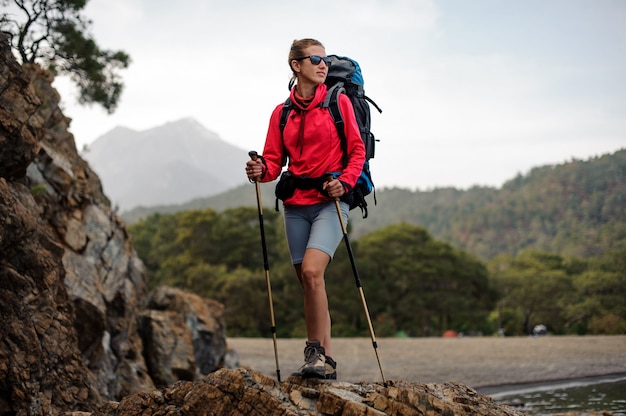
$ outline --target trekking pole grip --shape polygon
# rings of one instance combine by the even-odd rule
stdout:
[[[324,175],[326,175],[326,181],[329,182],[335,178],[333,174],[329,172],[328,172]],[[336,197],[335,200],[338,201],[339,201],[339,197]]]
[[[248,152],[248,153],[251,159],[251,160],[256,161],[259,157],[258,153],[256,151],[252,150]],[[257,188],[258,187],[259,179],[257,178],[253,179],[249,179],[250,182],[253,182],[257,184]]]
[[[340,225],[343,233],[344,235],[344,239],[347,239],[347,228],[343,217],[341,211],[340,202],[340,198],[335,196],[334,200]],[[330,181],[336,178],[334,176],[332,173],[327,172],[326,177],[327,181]]]

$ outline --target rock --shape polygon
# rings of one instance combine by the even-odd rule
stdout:
[[[282,383],[252,370],[244,369],[231,370],[221,369],[195,382],[179,382],[163,390],[141,393],[129,396],[118,402],[110,402],[93,411],[92,416],[129,416],[153,414],[208,416],[213,415],[249,416],[254,415],[333,415],[355,416],[396,415],[410,416],[415,415],[472,415],[513,416],[522,414],[512,408],[498,403],[489,397],[480,395],[470,388],[457,383],[431,384],[410,383],[401,381],[383,383],[362,383],[356,384],[319,380],[305,380],[292,376]]]
[[[4,64],[0,65],[0,121],[0,161],[0,177],[11,179],[24,177],[27,168],[39,150],[38,130],[31,127],[28,122],[35,112],[42,104],[30,86],[30,79],[13,57],[4,37],[0,35],[0,61]]]
[[[38,140],[42,140],[41,119],[37,114],[42,104],[31,85],[29,75],[16,64],[3,38],[0,47],[0,133],[0,283],[0,414],[33,415],[53,414],[55,410],[86,410],[102,400],[95,386],[96,380],[88,370],[77,346],[77,339],[74,327],[74,311],[64,284],[65,270],[62,263],[64,248],[59,242],[54,229],[43,218],[44,210],[35,199],[33,190],[25,179],[27,168],[39,150]]]
[[[215,300],[201,298],[200,296],[169,287],[162,286],[155,289],[150,295],[147,306],[151,310],[176,312],[184,323],[190,335],[192,344],[190,347],[193,352],[199,375],[205,375],[224,366],[224,361],[227,350],[224,311],[224,306]]]
[[[59,109],[59,94],[52,88],[53,74],[34,64],[18,65],[5,38],[0,34],[0,283],[0,414],[38,415],[85,411],[108,400],[119,400],[130,394],[155,389],[154,377],[166,386],[180,379],[197,379],[224,364],[226,352],[222,304],[176,293],[172,301],[164,290],[152,297],[154,310],[143,312],[149,298],[144,265],[133,248],[124,223],[111,208],[98,177],[79,155],[69,128],[71,121]],[[163,372],[151,374],[144,358],[149,351],[166,351],[173,343],[187,355],[187,367],[172,361],[168,378],[162,378]],[[169,330],[176,338],[151,339],[149,348],[145,348],[139,330],[140,317],[169,314]],[[168,301],[185,313],[166,312]]]
[[[30,119],[38,123],[31,126],[31,131],[38,131],[39,151],[26,174],[30,186],[45,189],[35,199],[40,208],[38,213],[51,229],[57,243],[62,246],[63,279],[57,283],[66,287],[72,307],[76,313],[73,323],[84,362],[94,377],[93,385],[102,397],[112,399],[154,387],[142,354],[143,347],[137,329],[138,315],[142,308],[141,300],[148,294],[143,263],[137,258],[123,223],[110,208],[108,200],[103,194],[99,179],[77,152],[73,137],[68,131],[70,122],[59,109],[59,96],[51,85],[53,79],[50,73],[35,65],[24,67],[30,79],[30,87],[42,104]]]
[[[174,311],[145,311],[141,317],[141,325],[142,335],[145,345],[146,360],[153,380],[157,386],[165,387],[172,384],[179,380],[195,380],[197,371],[191,334],[182,317]]]

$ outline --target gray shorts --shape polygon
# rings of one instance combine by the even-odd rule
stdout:
[[[284,216],[286,236],[293,265],[302,263],[305,251],[309,248],[319,249],[327,254],[332,258],[343,236],[343,231],[337,213],[335,202],[331,202],[311,205],[284,206]],[[340,206],[344,222],[347,227],[349,207],[346,203],[340,202]]]

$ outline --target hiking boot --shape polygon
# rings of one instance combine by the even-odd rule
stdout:
[[[337,378],[336,366],[337,366],[336,362],[330,357],[326,356],[325,359],[325,379],[334,380],[338,379]]]
[[[318,378],[322,379],[326,378],[326,362],[325,351],[318,340],[314,340],[312,341],[306,341],[306,346],[304,350],[304,363],[297,372],[293,374],[306,378]]]

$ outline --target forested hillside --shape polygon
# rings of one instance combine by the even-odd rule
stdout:
[[[613,154],[584,161],[576,160],[560,165],[535,168],[526,175],[520,175],[504,184],[500,189],[475,187],[466,191],[451,189],[437,189],[427,192],[414,192],[398,189],[387,189],[378,194],[378,209],[371,209],[371,218],[362,221],[358,215],[353,215],[354,234],[359,235],[398,221],[422,225],[434,235],[474,254],[483,259],[489,259],[501,253],[515,254],[527,248],[549,251],[569,256],[592,257],[623,244],[626,240],[626,148]]]
[[[452,239],[462,247],[484,258],[490,258],[501,252],[515,253],[522,249],[530,247],[536,249],[559,253],[568,256],[595,257],[626,242],[626,149],[609,156],[605,156],[589,161],[574,161],[558,167],[543,167],[532,170],[527,177],[520,176],[506,183],[495,198],[478,210],[459,221],[452,232],[442,238]]]
[[[501,188],[477,187],[466,190],[443,188],[426,191],[390,188],[376,190],[376,206],[372,194],[369,198],[371,215],[363,220],[358,210],[352,212],[350,225],[352,237],[356,238],[385,226],[400,223],[423,225],[433,236],[486,260],[503,253],[515,254],[528,247],[568,255],[587,257],[599,255],[608,249],[622,246],[626,240],[626,148],[616,152],[587,160],[574,160],[559,165],[538,167],[524,175],[520,174],[506,183]],[[256,203],[253,185],[245,185],[214,197],[194,200],[188,204],[137,209],[123,214],[123,218],[132,223],[153,213],[169,213],[209,207],[219,211],[229,208],[244,206],[254,207]],[[272,210],[275,202],[273,194],[274,184],[263,184],[262,191],[264,205]]]

